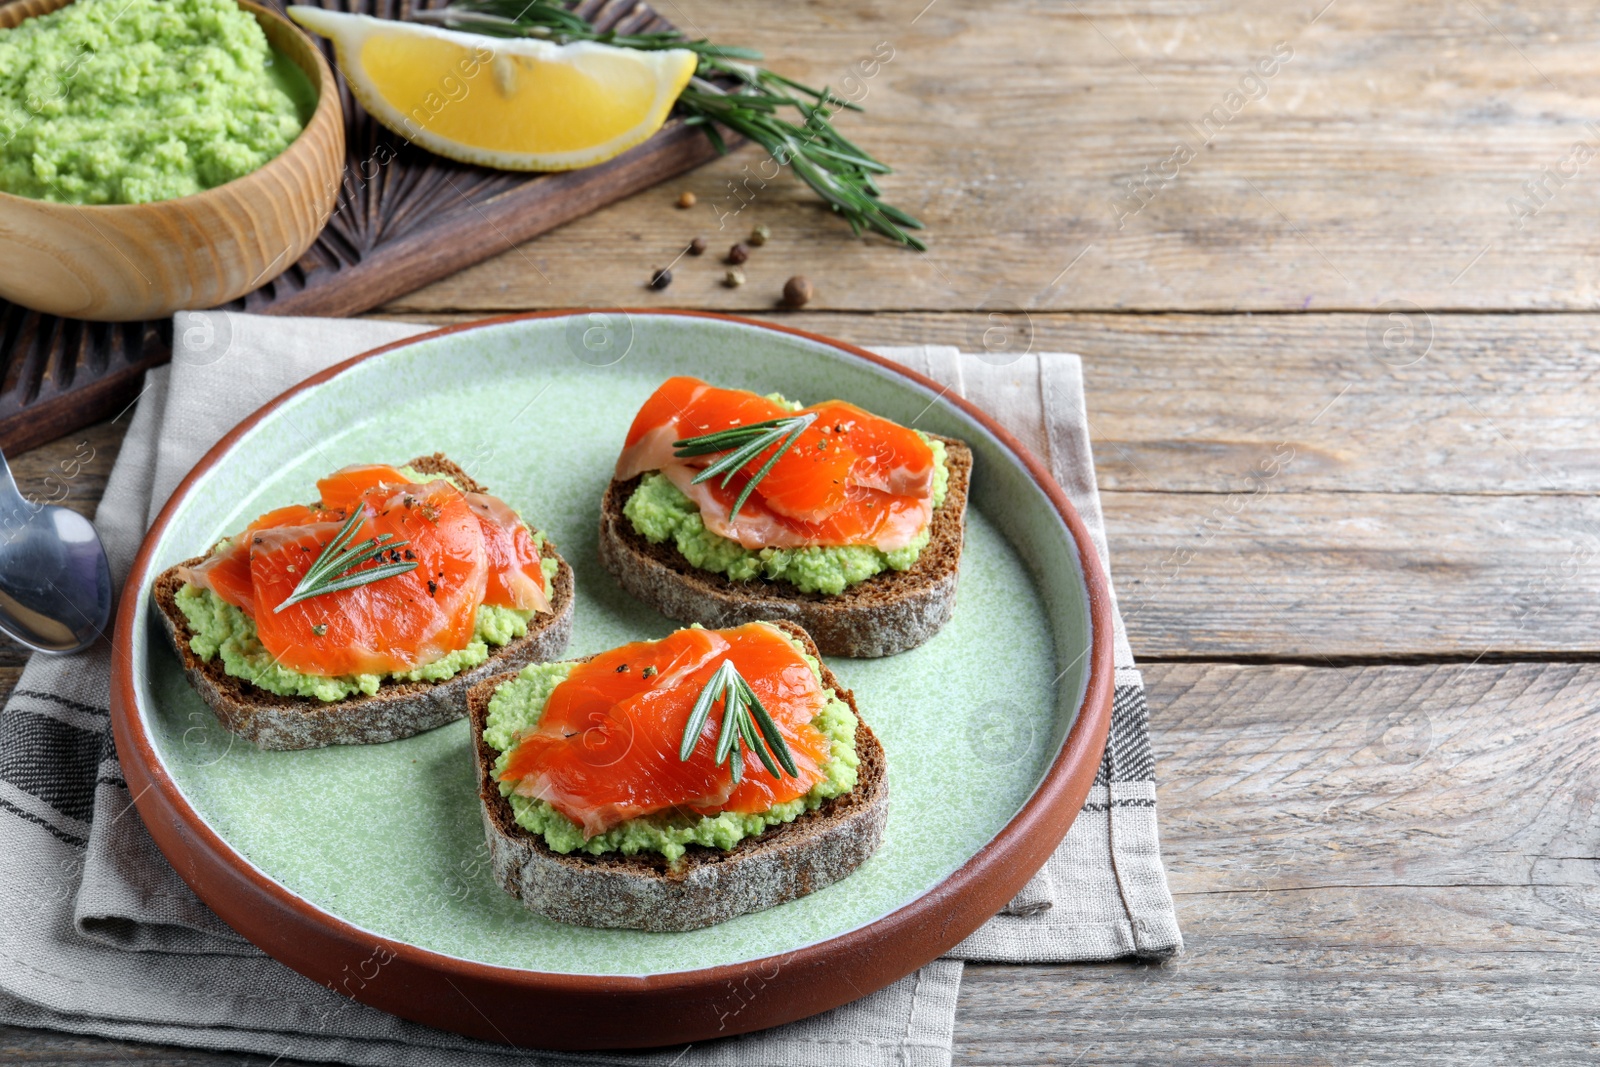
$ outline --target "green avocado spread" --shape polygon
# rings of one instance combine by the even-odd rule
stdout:
[[[636,532],[654,544],[670,541],[692,566],[742,581],[760,578],[788,581],[801,591],[832,595],[888,569],[903,571],[913,566],[931,538],[931,523],[907,546],[887,552],[872,546],[816,546],[751,550],[706,528],[698,507],[659,471],[646,473],[622,509]],[[942,505],[948,490],[949,476],[944,442],[924,436],[934,453],[933,504],[936,509]]]
[[[514,794],[512,783],[499,782],[500,793],[507,798],[518,825],[539,836],[554,852],[599,854],[616,851],[629,856],[644,851],[661,853],[671,864],[680,859],[691,844],[730,850],[742,840],[821,806],[826,800],[849,792],[857,784],[859,759],[855,747],[856,717],[849,707],[829,688],[826,703],[810,723],[830,740],[831,752],[822,769],[825,776],[805,795],[761,812],[748,814],[725,812],[714,815],[662,813],[631,819],[586,840],[583,829],[547,801]],[[573,661],[530,665],[497,690],[489,704],[483,739],[501,755],[493,767],[497,777],[519,737],[536,728],[549,696],[574,668]],[[796,646],[820,680],[820,664]]]
[[[215,187],[256,170],[281,153],[300,133],[313,104],[314,91],[296,66],[272,50],[257,20],[231,0],[79,0],[58,11],[33,18],[0,33],[0,190],[21,196],[73,204],[131,204],[173,199]]]
[[[535,611],[485,605],[478,606],[473,637],[465,647],[408,671],[385,675],[371,674],[324,676],[299,673],[281,665],[260,642],[254,621],[240,609],[207,590],[186,584],[173,597],[191,629],[190,649],[206,663],[220,655],[225,673],[282,696],[308,697],[327,702],[376,693],[383,682],[443,681],[488,661],[494,649],[526,635]],[[544,534],[529,529],[535,545],[539,547],[546,595],[550,595],[558,561],[543,554]],[[434,478],[403,466],[399,471],[418,483]],[[213,554],[225,550],[230,543],[226,539],[212,548]]]

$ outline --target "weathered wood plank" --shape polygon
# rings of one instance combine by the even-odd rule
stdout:
[[[1600,779],[1600,666],[1563,664],[1315,669],[1184,664],[1147,666],[1163,813],[1163,851],[1186,940],[1186,955],[1166,966],[968,967],[957,1017],[957,1063],[1451,1064],[1592,1063],[1600,1053],[1600,956],[1593,933],[1600,916],[1599,815],[1594,782]]]
[[[883,183],[890,198],[927,222],[933,251],[918,257],[877,240],[856,240],[787,175],[764,185],[756,148],[588,217],[395,303],[395,309],[448,310],[639,304],[770,309],[787,275],[806,272],[818,283],[817,307],[845,309],[970,309],[992,299],[1036,309],[1368,309],[1393,298],[1450,308],[1594,308],[1600,296],[1589,231],[1600,202],[1593,161],[1571,158],[1574,142],[1600,149],[1600,135],[1586,126],[1600,82],[1591,60],[1600,32],[1587,4],[1537,9],[1434,3],[1396,7],[1371,0],[1286,5],[1266,0],[1136,4],[1093,2],[922,0],[872,8],[824,0],[774,16],[768,7],[683,0],[667,13],[713,38],[763,48],[776,70],[863,97],[868,113],[842,119],[843,132],[897,168]],[[712,257],[681,262],[671,289],[652,294],[644,284],[698,232],[720,251],[758,220],[772,226],[776,240],[747,263],[748,286],[726,291]],[[1271,76],[1247,80],[1276,45],[1294,52]],[[895,51],[872,78],[861,72],[881,43]],[[697,192],[701,205],[686,213],[671,206],[680,187]],[[1516,196],[1537,212],[1519,224],[1507,201]]]
[[[1161,967],[1124,963],[1060,966],[967,966],[955,1017],[955,1065],[1067,1064],[1154,1067],[1182,1064],[1330,1067],[1376,1064],[1482,1067],[1491,1064],[1591,1065],[1600,1054],[1592,935],[1548,936],[1540,927],[1555,913],[1534,890],[1509,887],[1496,889],[1336,889],[1253,895],[1217,918],[1190,897],[1178,901],[1189,947],[1185,957]]]
[[[1082,354],[1093,448],[1101,490],[1239,492],[1551,493],[1600,491],[1600,422],[1592,398],[1600,379],[1594,339],[1600,318],[1575,314],[1481,315],[1412,313],[1409,318],[1367,314],[1219,315],[1021,314],[1000,316],[930,312],[865,314],[761,312],[758,317],[869,346],[877,344],[943,343],[979,354],[1007,341],[1021,349]],[[413,321],[468,321],[473,315],[394,315]],[[1280,468],[1264,487],[1262,462]]]
[[[1547,933],[1591,937],[1600,913],[1600,713],[1600,664],[1520,663],[1328,668],[1155,663],[1146,667],[1163,816],[1163,845],[1171,886],[1180,895],[1246,896],[1334,887],[1507,887],[1550,891],[1550,906],[1565,910],[1565,920],[1547,916]],[[1420,931],[1386,930],[1399,943],[1426,942]]]
[[[1588,495],[1501,496],[1347,493],[1245,492],[1228,494],[1108,493],[1102,495],[1116,587],[1135,653],[1141,657],[1278,657],[1320,662],[1349,658],[1476,657],[1487,654],[1592,655],[1600,649],[1600,502]]]
[[[1600,422],[1591,399],[1600,371],[1593,354],[1597,319],[1586,315],[1465,315],[1412,313],[1236,316],[1194,315],[1028,315],[1002,318],[1011,337],[1030,341],[1034,351],[1068,351],[1082,354],[1093,447],[1102,490],[1235,492],[1259,486],[1263,461],[1291,456],[1272,481],[1274,491],[1497,493],[1593,492],[1600,488]],[[982,354],[992,321],[984,315],[813,315],[781,320],[849,339],[886,343],[943,342]]]

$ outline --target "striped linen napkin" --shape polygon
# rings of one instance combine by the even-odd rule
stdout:
[[[0,717],[0,1023],[305,1060],[388,1065],[498,1067],[515,1059],[538,1064],[823,1065],[948,1065],[962,960],[1045,962],[1169,956],[1182,944],[1159,855],[1152,758],[1143,690],[1119,616],[1116,634],[1116,694],[1109,746],[1088,802],[1059,850],[1010,905],[941,960],[868,997],[814,1018],[759,1033],[666,1050],[599,1054],[538,1053],[492,1045],[411,1023],[352,1001],[285,968],[240,938],[196,898],[157,851],[134,809],[117,761],[108,724],[109,648],[106,642],[71,658],[32,658]],[[194,462],[235,423],[288,386],[352,354],[420,332],[422,327],[374,321],[269,318],[221,313],[179,313],[172,367],[151,371],[96,518],[116,574],[125,574],[147,525]],[[948,347],[879,348],[881,353],[946,384],[992,414],[1049,463],[1107,557],[1076,355],[1035,353],[998,366]]]

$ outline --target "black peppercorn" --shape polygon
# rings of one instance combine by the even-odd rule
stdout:
[[[742,264],[748,259],[749,253],[748,248],[743,242],[733,244],[727,256],[727,262],[734,265]]]
[[[650,288],[656,290],[662,290],[666,288],[671,284],[672,278],[672,274],[670,270],[662,269],[654,272],[649,283]]]
[[[785,284],[783,291],[783,302],[787,307],[794,308],[802,307],[810,301],[813,295],[813,286],[806,277],[797,275],[790,278]]]

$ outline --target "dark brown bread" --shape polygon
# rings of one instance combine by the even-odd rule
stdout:
[[[516,675],[512,672],[478,683],[469,690],[468,703],[482,815],[494,873],[501,885],[529,908],[549,918],[578,925],[638,929],[661,932],[696,929],[802,897],[846,877],[864,862],[880,844],[888,806],[887,766],[881,744],[862,718],[852,694],[824,664],[821,680],[857,713],[856,750],[860,759],[857,787],[788,823],[772,827],[728,850],[692,844],[674,868],[658,853],[557,854],[541,838],[516,824],[510,804],[501,794],[491,771],[499,753],[482,739],[490,700],[497,688]],[[779,626],[817,655],[811,636],[794,624],[779,622]]]
[[[460,718],[466,711],[466,691],[475,683],[495,674],[558,657],[565,650],[571,631],[575,584],[570,566],[556,553],[559,568],[552,582],[551,612],[535,616],[526,635],[497,650],[484,664],[441,682],[383,682],[377,693],[326,703],[314,698],[288,697],[266,691],[225,673],[219,656],[205,663],[190,648],[191,628],[173,599],[183,585],[178,568],[197,565],[204,557],[193,558],[158,575],[151,595],[188,678],[225,727],[265,749],[292,750],[339,744],[372,744],[408,737]],[[412,460],[410,465],[422,473],[448,475],[469,491],[487,491],[453,462],[437,454]],[[546,549],[555,554],[555,546],[547,541]]]
[[[931,541],[908,571],[885,571],[835,595],[804,593],[786,581],[753,580],[737,581],[692,566],[670,541],[654,544],[636,532],[622,510],[640,480],[611,481],[602,503],[599,540],[599,558],[627,592],[673,619],[717,628],[760,620],[785,619],[802,625],[825,655],[865,658],[891,655],[924,643],[948,620],[954,607],[972,462],[971,450],[961,441],[941,437],[946,444],[950,483],[944,504],[934,512]]]

